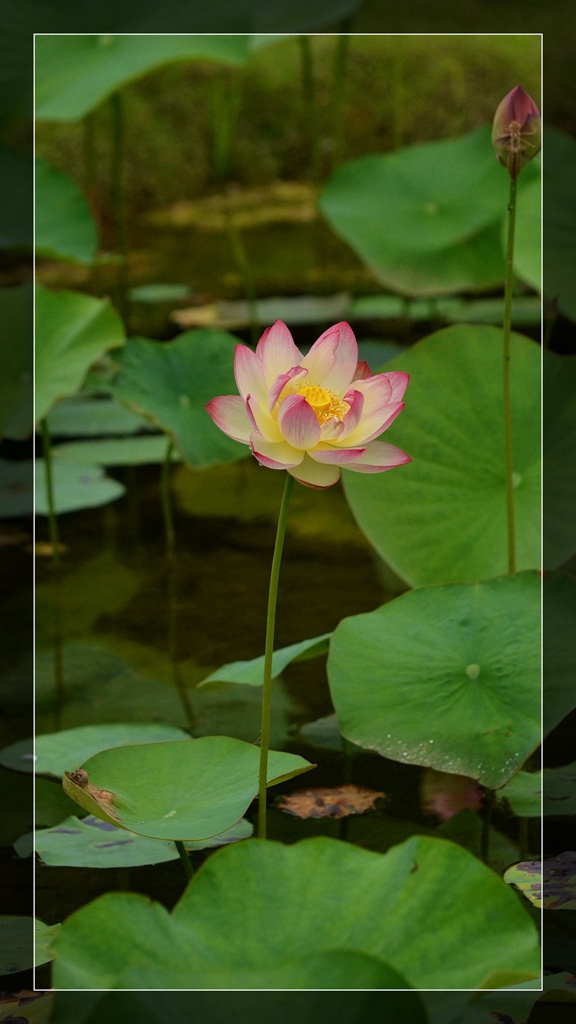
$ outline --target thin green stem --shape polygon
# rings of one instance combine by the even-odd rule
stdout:
[[[176,840],[175,843],[188,882],[193,876],[194,872],[192,864],[183,842]]]
[[[56,569],[60,564],[60,550],[58,524],[55,506],[54,493],[52,451],[50,433],[46,417],[41,422],[44,461],[45,465],[46,485],[50,539],[52,547],[52,554],[53,564]]]
[[[175,560],[168,560],[168,653],[172,671],[173,681],[178,693],[186,719],[186,730],[192,734],[196,725],[196,719],[193,707],[186,686],[185,680],[182,673],[178,659],[177,626],[178,605],[177,596],[177,583],[176,572],[177,566]]]
[[[172,506],[170,492],[170,472],[173,449],[173,441],[169,439],[165,456],[162,467],[161,478],[161,491],[162,505],[165,529],[166,548],[168,559],[172,560],[174,556],[175,542],[175,533]]]
[[[508,226],[506,254],[505,302],[503,333],[503,390],[505,437],[506,500],[507,506],[508,564],[509,573],[516,573],[516,549],[515,526],[513,466],[510,366],[511,355],[510,348],[512,302],[513,292],[513,270],[516,205],[516,179],[512,177],[508,210]]]
[[[270,723],[272,684],[272,661],[274,646],[276,612],[279,578],[288,514],[289,504],[295,478],[287,473],[279,515],[270,579],[266,625],[265,656],[262,702],[262,716],[260,750],[259,785],[258,838],[266,839],[266,809],[268,756],[270,733]]]

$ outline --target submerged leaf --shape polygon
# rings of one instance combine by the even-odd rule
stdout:
[[[428,767],[422,777],[422,798],[423,808],[426,813],[435,815],[443,821],[447,821],[466,808],[476,811],[480,809],[484,802],[484,793],[475,780],[467,776],[442,772]]]

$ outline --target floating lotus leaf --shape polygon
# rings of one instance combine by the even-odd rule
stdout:
[[[101,868],[117,868],[162,863],[178,859],[179,855],[173,843],[128,833],[99,818],[90,815],[82,819],[72,816],[49,829],[40,829],[19,838],[13,845],[17,853],[22,858],[29,856],[34,849],[45,865],[54,866]],[[187,849],[202,849],[220,846],[250,837],[254,828],[244,817],[234,825],[217,836],[195,843],[186,844]]]
[[[259,972],[276,972],[290,961],[343,950],[381,958],[411,984],[427,988],[475,988],[494,970],[525,971],[537,976],[540,966],[536,929],[529,915],[503,881],[466,851],[445,840],[413,837],[382,856],[332,839],[312,839],[287,846],[252,839],[219,851],[204,863],[170,916],[164,907],[139,895],[114,893],[102,897],[77,911],[65,924],[57,945],[53,983],[56,988],[153,988],[218,987],[219,980],[236,976],[236,988],[251,987]]]
[[[21,741],[0,751],[0,764],[22,771],[33,771],[37,774],[48,774],[61,778],[66,771],[72,771],[89,758],[101,751],[117,747],[187,739],[185,731],[170,725],[142,723],[108,723],[100,725],[91,725],[60,731],[56,733],[35,736],[35,759],[32,753],[32,741]]]
[[[143,418],[111,398],[100,396],[96,397],[80,392],[68,397],[57,403],[51,410],[47,417],[50,430],[53,436],[89,437],[99,435],[128,435],[143,430],[150,430],[150,424]]]
[[[60,930],[61,924],[49,926],[40,921],[30,917],[5,915],[0,917],[0,975],[6,975],[26,970],[34,966],[39,966],[50,961],[52,957],[50,944]]]
[[[118,481],[107,476],[102,467],[94,464],[69,463],[54,459],[53,466],[53,487],[55,511],[59,514],[87,508],[100,507],[118,499],[124,495],[126,487]],[[35,474],[35,510],[37,515],[48,516],[48,504],[45,463],[44,459],[37,459],[34,464]]]
[[[428,766],[477,779],[484,785],[495,788],[503,786],[540,742],[540,578],[534,571],[477,583],[424,588],[408,592],[372,612],[343,619],[332,636],[328,665],[330,687],[342,734],[349,740],[395,760]]]
[[[185,332],[172,342],[162,343],[143,338],[132,338],[115,357],[120,370],[111,385],[113,394],[149,419],[172,437],[183,458],[193,467],[204,467],[219,462],[232,462],[246,455],[245,447],[223,435],[206,413],[205,404],[216,395],[236,393],[233,369],[233,355],[236,339],[223,331],[199,330]]]
[[[106,351],[124,344],[125,338],[122,321],[108,300],[69,291],[54,293],[41,286],[37,286],[35,314],[36,325],[35,364],[35,414],[38,421],[43,418],[58,399],[75,391],[80,387],[91,364]]]
[[[499,793],[500,797],[506,799],[515,814],[524,817],[540,817],[542,812],[542,777],[541,772],[527,772],[519,771]]]
[[[165,435],[142,436],[101,440],[89,440],[55,445],[53,449],[54,459],[72,464],[88,464],[92,463],[103,466],[141,465],[165,462],[168,441]],[[179,453],[173,450],[171,457],[173,462],[179,461]]]
[[[82,118],[111,93],[156,67],[177,60],[198,58],[219,60],[228,63],[241,64],[247,57],[248,37],[239,35],[224,35],[220,36],[180,34],[156,35],[152,34],[132,35],[54,35],[38,35],[36,43],[36,118],[44,120],[70,121]]]
[[[259,747],[226,736],[211,736],[181,741],[145,744],[106,750],[88,759],[78,771],[64,774],[63,785],[68,795],[91,813],[114,825],[151,838],[196,841],[219,834],[234,825],[242,816],[258,792]],[[315,767],[297,755],[273,751],[269,754],[268,785],[276,784]]]
[[[484,579],[506,573],[508,565],[502,390],[502,331],[489,326],[459,325],[432,334],[386,365],[386,369],[406,371],[411,375],[404,412],[386,433],[386,438],[409,453],[414,461],[397,472],[372,476],[343,471],[345,492],[356,520],[380,554],[402,578],[414,585]],[[540,347],[533,342],[515,333],[512,337],[512,421],[515,481],[515,504],[518,569],[540,567]]]
[[[96,255],[97,241],[96,227],[87,202],[74,180],[59,170],[51,166],[41,157],[37,157],[35,163],[35,245],[37,255],[41,257],[76,261],[80,263],[91,263]]]

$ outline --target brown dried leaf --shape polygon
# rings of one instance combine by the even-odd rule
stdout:
[[[95,815],[113,824],[121,826],[113,804],[115,793],[94,786],[89,782],[88,773],[84,769],[80,768],[71,773],[65,772],[63,779],[63,787],[68,796]]]
[[[374,809],[377,800],[384,797],[384,793],[353,785],[345,785],[340,787],[330,788],[316,788],[297,792],[293,794],[281,796],[276,806],[284,812],[303,819],[310,818],[340,818],[352,815],[362,814],[367,811]]]

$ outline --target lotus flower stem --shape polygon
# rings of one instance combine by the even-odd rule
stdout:
[[[194,872],[192,864],[189,856],[182,841],[176,840],[175,845],[181,860],[187,880],[188,882],[193,876]]]
[[[173,441],[169,439],[167,448],[162,468],[161,479],[161,489],[162,505],[165,527],[166,549],[168,558],[170,561],[174,558],[175,535],[172,506],[170,494],[170,471],[173,449]]]
[[[485,797],[485,807],[482,820],[481,841],[481,860],[489,867],[490,845],[490,835],[492,819],[492,815],[495,799],[494,790],[487,790]]]
[[[288,514],[289,504],[295,478],[287,473],[279,515],[270,579],[266,625],[265,656],[262,702],[262,716],[260,750],[259,784],[258,838],[266,839],[266,809],[268,753],[269,748],[272,681],[272,661],[274,649],[276,610],[279,578]]]
[[[513,267],[517,186],[515,177],[511,176],[510,185],[510,195],[508,207],[508,226],[506,254],[505,301],[503,333],[503,387],[504,409],[507,522],[508,550],[508,572],[516,573],[516,550],[513,469],[510,375],[510,350],[511,318],[513,287]]]
[[[46,485],[49,525],[50,539],[52,547],[52,552],[53,564],[56,569],[60,564],[60,550],[58,524],[55,507],[53,479],[52,451],[50,433],[46,417],[41,422],[43,453],[45,465]]]

